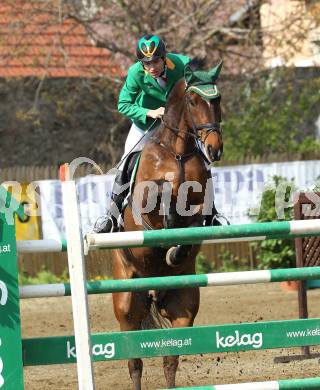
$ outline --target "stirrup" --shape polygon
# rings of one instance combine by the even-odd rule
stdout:
[[[212,226],[218,226],[225,225],[230,225],[230,221],[223,215],[219,213],[218,213],[213,216],[211,223]],[[221,219],[220,221],[221,218],[224,222],[225,223],[221,223]]]
[[[230,225],[230,223],[228,219],[223,215],[219,213],[218,213],[214,215],[210,221],[209,217],[208,219],[205,219],[205,226],[215,226]],[[222,218],[223,222],[222,224],[221,220]]]

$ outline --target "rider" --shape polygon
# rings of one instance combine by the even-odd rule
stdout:
[[[94,231],[98,233],[105,233],[117,229],[117,217],[121,208],[124,198],[123,186],[127,183],[128,179],[124,167],[127,158],[131,153],[141,151],[147,141],[152,135],[160,123],[160,119],[164,113],[166,101],[175,83],[184,76],[184,67],[190,61],[189,57],[179,54],[167,53],[164,41],[159,37],[155,35],[145,35],[138,41],[136,49],[136,56],[138,61],[129,68],[127,77],[119,96],[118,105],[118,111],[132,120],[132,124],[125,145],[125,149],[118,172],[115,179],[111,200],[110,210],[106,216],[96,222]]]
[[[138,61],[129,68],[127,78],[120,93],[118,103],[118,111],[132,120],[132,124],[125,144],[125,148],[120,167],[115,179],[115,183],[112,196],[112,204],[106,219],[100,222],[98,221],[94,229],[97,232],[109,232],[116,227],[117,223],[115,216],[123,203],[123,194],[118,193],[121,186],[125,184],[123,170],[126,158],[130,153],[134,152],[141,151],[146,142],[152,135],[160,123],[160,119],[164,113],[165,106],[167,98],[175,83],[183,77],[185,65],[191,60],[187,57],[179,54],[167,53],[164,41],[159,37],[155,35],[145,35],[138,41],[136,49],[136,56]]]

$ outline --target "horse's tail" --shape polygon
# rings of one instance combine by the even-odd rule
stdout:
[[[172,326],[170,321],[166,318],[162,316],[158,308],[157,303],[156,301],[152,300],[149,312],[148,314],[142,322],[141,325],[141,329],[143,330],[152,329],[171,328]]]

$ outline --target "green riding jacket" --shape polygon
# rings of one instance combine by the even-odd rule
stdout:
[[[184,76],[184,66],[190,61],[189,57],[177,54],[168,53],[166,57],[167,71],[166,73],[167,83],[164,88],[160,86],[156,79],[146,72],[140,62],[136,63],[129,68],[127,78],[120,93],[118,103],[118,108],[119,112],[130,118],[136,126],[143,130],[148,130],[152,126],[153,128],[154,119],[146,116],[147,112],[150,110],[165,106],[168,96],[176,82]]]

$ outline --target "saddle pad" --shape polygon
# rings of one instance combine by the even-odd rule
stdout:
[[[130,184],[128,193],[124,200],[123,206],[122,209],[123,210],[125,209],[129,202],[129,197],[130,199],[132,192],[133,194],[134,183],[135,185],[135,180],[141,156],[141,153],[139,153],[134,164],[134,165],[130,179]],[[130,174],[129,171],[128,174]]]

